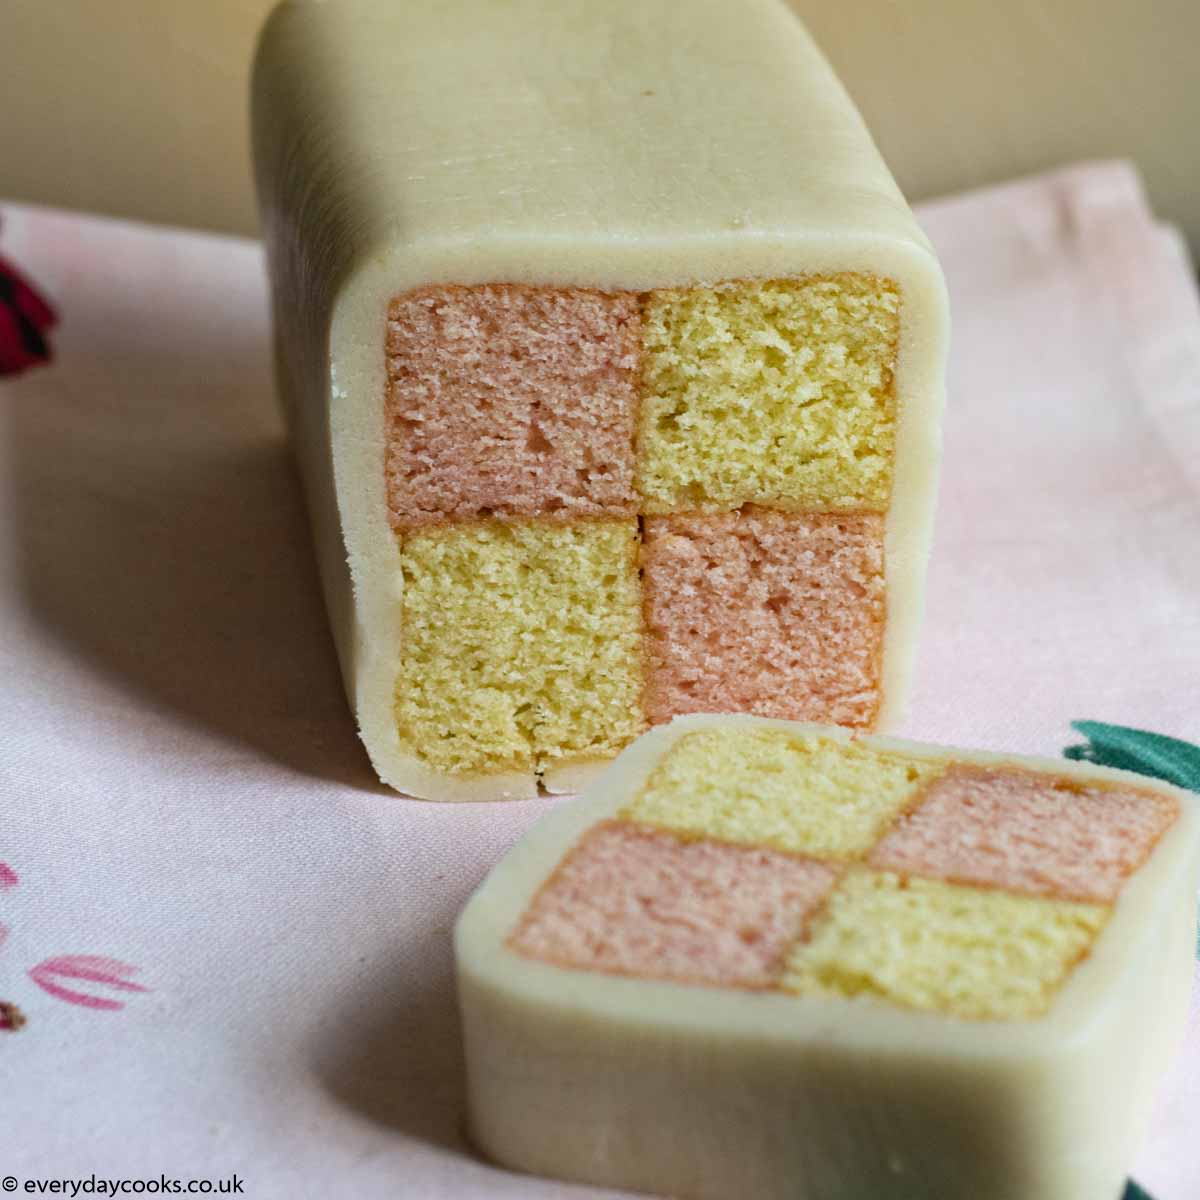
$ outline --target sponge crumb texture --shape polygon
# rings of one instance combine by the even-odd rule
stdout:
[[[1009,769],[987,769],[962,765],[952,768],[932,785],[919,807],[904,816],[872,853],[871,864],[886,869],[1046,896],[1092,901],[1115,900],[1125,878],[1140,865],[1177,814],[1177,805],[1166,797],[1130,789],[1119,790],[1085,785],[1069,780]]]
[[[675,744],[654,769],[644,787],[621,814],[629,819],[694,837],[709,837],[740,844],[756,844],[794,853],[838,859],[864,854],[940,766],[811,735],[799,735],[776,729],[716,728],[689,733]]]
[[[694,712],[747,712],[770,717],[870,728],[879,706],[879,666],[885,621],[884,518],[874,515],[789,514],[750,509],[732,514],[646,518],[643,551],[648,673],[647,715],[652,724]]]
[[[633,454],[639,303],[636,293],[507,285],[425,288],[392,299],[387,328],[386,474],[389,509],[394,528],[495,514],[505,515],[634,513]]]
[[[805,920],[833,884],[837,874],[829,866],[761,849],[740,848],[709,841],[683,841],[667,834],[618,821],[595,826],[566,858],[536,898],[509,942],[519,953],[558,964],[650,978],[746,987],[771,986],[781,974],[787,949],[800,934]]]
[[[700,725],[671,742],[621,809],[586,833],[552,872],[509,937],[514,950],[560,966],[719,986],[741,986],[896,1006],[964,1019],[1027,1020],[1045,1014],[1077,964],[1088,956],[1128,878],[1141,868],[1180,811],[1170,794],[1002,762],[975,763],[875,747],[819,730],[736,722]]]
[[[642,730],[641,614],[637,572],[637,523],[633,521],[586,521],[570,526],[547,522],[503,523],[497,521],[411,533],[402,539],[401,556],[404,582],[401,659],[395,705],[399,735],[406,749],[432,768],[457,773],[545,768],[556,760],[611,756]]]
[[[642,382],[644,391],[639,422],[638,486],[649,512],[735,508],[754,501],[784,508],[883,511],[890,497],[895,424],[894,374],[899,336],[900,295],[894,282],[867,274],[844,273],[650,292],[644,311]]]
[[[899,1005],[971,1018],[1029,1018],[1045,1013],[1058,986],[1089,947],[1107,919],[1108,907],[988,891],[856,867],[850,870],[830,896],[822,915],[814,922],[810,938],[795,946],[782,985],[793,992],[875,997]]]
[[[894,374],[900,326],[900,293],[893,280],[849,272],[634,292],[508,283],[426,286],[391,298],[387,315],[384,473],[389,520],[400,545],[403,598],[395,713],[401,746],[434,772],[482,774],[545,769],[552,761],[609,757],[644,726],[688,713],[729,711],[871,729],[880,710],[886,626],[885,515],[890,499],[896,416]]]

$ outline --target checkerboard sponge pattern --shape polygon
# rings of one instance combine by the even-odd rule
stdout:
[[[621,812],[583,835],[536,894],[509,941],[522,954],[570,967],[710,985],[840,997],[866,997],[901,1007],[975,1019],[1022,1019],[1043,1014],[1103,927],[1124,883],[1139,868],[1178,813],[1173,800],[1148,790],[1096,784],[1019,767],[914,758],[812,733],[731,726],[692,731],[673,745]]]
[[[425,287],[392,299],[387,319],[384,474],[389,517],[398,540],[403,654],[395,687],[400,743],[435,770],[461,774],[545,769],[566,758],[608,757],[645,727],[684,713],[734,711],[871,728],[881,701],[879,676],[885,615],[884,526],[892,490],[901,296],[894,282],[864,272],[629,292],[498,283]],[[446,638],[440,656],[422,635],[433,628]],[[509,672],[495,658],[500,646],[515,647]],[[605,701],[571,706],[595,685]],[[479,639],[483,605],[495,642]],[[434,557],[448,568],[431,575]]]

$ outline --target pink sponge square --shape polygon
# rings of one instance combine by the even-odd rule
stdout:
[[[390,513],[394,528],[490,515],[633,513],[633,455],[639,302],[636,294],[498,284],[423,288],[393,299],[389,307],[387,331],[387,482]]]
[[[834,867],[766,849],[738,847],[714,841],[688,841],[627,822],[609,822],[593,828],[562,863],[532,903],[509,943],[520,953],[561,965],[641,977],[754,988],[773,984],[782,971],[785,953],[838,876]]]
[[[863,727],[871,726],[880,701],[879,661],[884,623],[883,518],[877,515],[792,514],[750,508],[721,515],[646,518],[643,558],[648,655],[647,715],[653,723],[665,722],[677,715],[700,712],[748,712],[763,716]]]
[[[1133,789],[1108,789],[1019,770],[962,765],[952,767],[930,786],[922,803],[900,821],[872,852],[870,865],[887,870],[1068,900],[1107,902],[1115,899],[1125,878],[1139,867],[1178,812],[1170,798]]]

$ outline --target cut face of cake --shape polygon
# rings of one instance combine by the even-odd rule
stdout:
[[[275,11],[261,39],[253,90],[255,162],[275,308],[279,377],[308,496],[333,631],[363,740],[382,779],[410,795],[436,799],[487,799],[575,789],[642,730],[685,713],[734,711],[886,729],[904,707],[921,599],[938,452],[947,323],[944,287],[936,260],[838,80],[782,0],[692,0],[684,39],[672,0],[563,4],[556,0],[449,0],[436,4],[288,0]]]
[[[893,284],[864,275],[849,275],[638,293],[500,285],[421,289],[389,305],[386,447],[388,505],[403,585],[396,709],[400,746],[427,767],[461,777],[527,770],[544,776],[561,761],[608,758],[650,724],[695,711],[738,711],[872,727],[880,708],[882,651],[886,624],[885,523],[893,471],[899,299]]]
[[[503,862],[467,906],[456,934],[474,1136],[491,1157],[522,1170],[703,1200],[734,1195],[822,1200],[844,1195],[1047,1200],[1117,1200],[1149,1110],[1154,1083],[1185,1020],[1193,954],[1200,817],[1194,796],[1106,768],[956,751],[753,717],[687,717],[640,739],[578,805],[547,817]]]

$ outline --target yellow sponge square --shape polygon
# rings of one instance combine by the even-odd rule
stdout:
[[[637,521],[583,521],[570,526],[549,522],[485,522],[424,530],[406,535],[400,544],[403,578],[402,655],[396,694],[396,717],[402,744],[432,768],[459,773],[543,768],[552,760],[611,755],[642,731],[641,617],[637,565]]]
[[[792,948],[781,986],[795,992],[877,997],[895,1004],[963,1017],[1003,1019],[1033,1017],[1045,1012],[1058,988],[1108,919],[1109,906],[1044,899],[853,867],[829,896],[825,912],[814,921],[809,939]]]
[[[815,857],[845,858],[864,853],[879,839],[893,818],[942,767],[871,750],[860,745],[777,729],[754,729],[731,727],[697,731],[679,739],[656,766],[643,789],[621,813],[628,819],[690,835],[744,844],[762,845]]]
[[[893,377],[899,337],[900,297],[895,283],[864,273],[839,274],[650,292],[644,311],[644,344],[637,480],[648,513],[729,509],[753,502],[795,510],[884,511],[890,497],[895,419]]]

